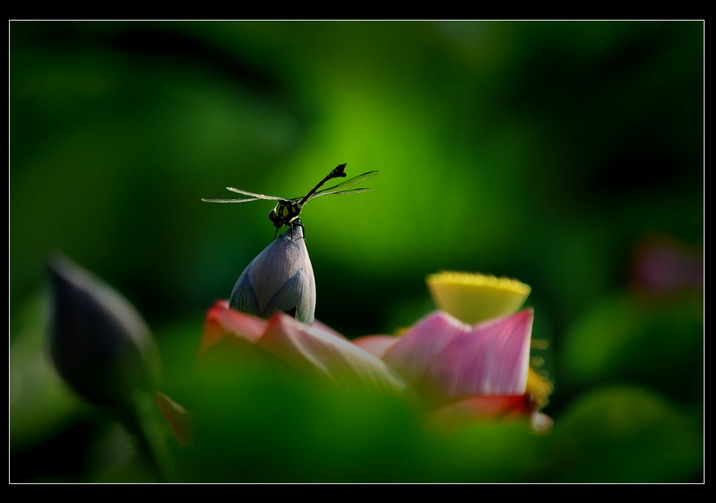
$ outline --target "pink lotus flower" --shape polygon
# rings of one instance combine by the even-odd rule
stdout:
[[[533,310],[527,309],[511,315],[479,323],[473,326],[461,322],[445,312],[439,311],[425,317],[400,337],[380,336],[366,336],[355,340],[354,344],[367,350],[385,362],[415,388],[431,410],[431,417],[442,422],[458,423],[480,419],[501,417],[510,418],[529,416],[535,431],[547,431],[551,426],[551,420],[537,411],[538,403],[526,387],[530,377],[529,356]]]
[[[232,309],[227,301],[217,301],[207,313],[199,355],[214,351],[225,340],[241,348],[256,348],[279,359],[298,372],[315,376],[339,386],[363,386],[378,391],[402,394],[412,398],[417,397],[432,421],[447,426],[483,420],[529,418],[534,431],[547,432],[553,420],[539,411],[551,390],[551,384],[529,366],[533,309],[516,312],[530,291],[529,287],[515,280],[465,273],[441,273],[427,278],[430,290],[441,309],[425,317],[400,336],[372,335],[350,341],[318,321],[309,326],[282,312],[275,313],[267,320]],[[157,403],[181,444],[192,443],[191,414],[166,396],[157,394]]]
[[[525,310],[516,314],[478,324],[473,327],[457,320],[445,312],[436,312],[421,320],[401,337],[371,336],[358,339],[353,343],[378,356],[432,401],[440,403],[480,395],[523,395],[526,387],[531,330],[533,315],[532,310]]]
[[[531,309],[470,326],[441,311],[435,312],[418,322],[401,337],[367,336],[352,342],[318,322],[308,326],[282,313],[276,313],[267,321],[230,309],[226,301],[217,301],[207,314],[200,353],[205,353],[222,340],[228,340],[240,345],[251,344],[282,360],[297,371],[316,375],[338,385],[360,384],[379,390],[411,394],[415,391],[434,419],[441,421],[501,417],[532,417],[533,428],[544,429],[549,422],[536,411],[537,405],[526,391],[529,369],[529,354],[533,313]]]

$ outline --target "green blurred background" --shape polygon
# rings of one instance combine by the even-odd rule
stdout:
[[[289,198],[302,195],[339,163],[347,162],[348,177],[379,169],[369,194],[312,201],[302,215],[317,285],[317,318],[349,337],[370,333],[391,333],[432,311],[424,276],[439,270],[467,270],[517,278],[533,287],[528,303],[535,308],[534,338],[550,340],[549,349],[539,353],[556,388],[546,412],[556,420],[551,437],[527,440],[528,454],[544,461],[516,471],[505,457],[496,468],[488,462],[502,447],[493,432],[477,431],[471,442],[494,439],[479,462],[454,453],[468,444],[440,445],[458,460],[458,480],[694,482],[702,478],[703,353],[702,270],[703,214],[703,22],[268,22],[10,22],[10,219],[11,477],[13,481],[98,480],[90,466],[115,466],[127,453],[106,454],[112,423],[78,400],[56,377],[45,356],[46,258],[58,249],[120,290],[146,318],[162,350],[167,374],[181,374],[180,361],[196,349],[205,312],[217,298],[227,298],[242,269],[273,239],[269,201],[238,205],[203,204],[200,197],[230,197],[226,185]],[[403,480],[451,480],[450,472],[436,475],[418,460],[413,471],[404,466]],[[424,458],[396,455],[395,463]]]

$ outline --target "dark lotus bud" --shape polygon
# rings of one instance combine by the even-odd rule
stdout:
[[[309,325],[314,321],[315,303],[315,282],[312,267],[304,239],[303,229],[302,225],[294,225],[282,235],[277,238],[248,265],[235,284],[229,302],[230,307],[239,311],[266,319],[276,312],[284,312]]]
[[[81,396],[94,403],[125,411],[130,405],[134,390],[147,389],[156,376],[158,365],[158,356],[154,342],[146,325],[134,308],[121,295],[86,271],[64,257],[55,257],[50,261],[51,291],[52,299],[49,338],[52,359],[61,377]]]

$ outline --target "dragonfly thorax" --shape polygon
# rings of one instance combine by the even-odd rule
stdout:
[[[275,227],[279,228],[285,225],[288,226],[301,214],[301,207],[300,202],[287,200],[285,200],[278,203],[274,209],[269,214],[269,219],[271,220]]]

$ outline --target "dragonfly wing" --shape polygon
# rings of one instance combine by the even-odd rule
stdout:
[[[375,190],[371,188],[356,188],[358,189],[345,190],[341,190],[331,191],[333,190],[322,191],[318,193],[311,198],[318,197],[326,195],[347,195],[360,193],[367,192]]]
[[[350,188],[376,176],[380,172],[376,171],[370,171],[347,180],[330,187],[317,192],[318,195],[323,192],[341,190],[349,189]]]
[[[242,203],[246,202],[255,201],[259,199],[257,198],[235,199],[224,198],[203,198],[200,200],[204,202],[217,203]]]
[[[231,187],[226,187],[227,190],[241,194],[245,195],[250,196],[255,199],[272,200],[281,201],[286,199],[274,196],[270,196],[262,194],[259,194],[238,189]]]
[[[363,188],[348,190],[346,190],[367,180],[377,175],[379,171],[370,171],[330,187],[317,192],[311,198],[334,194],[342,194],[344,195],[365,192],[373,190],[369,188]]]

